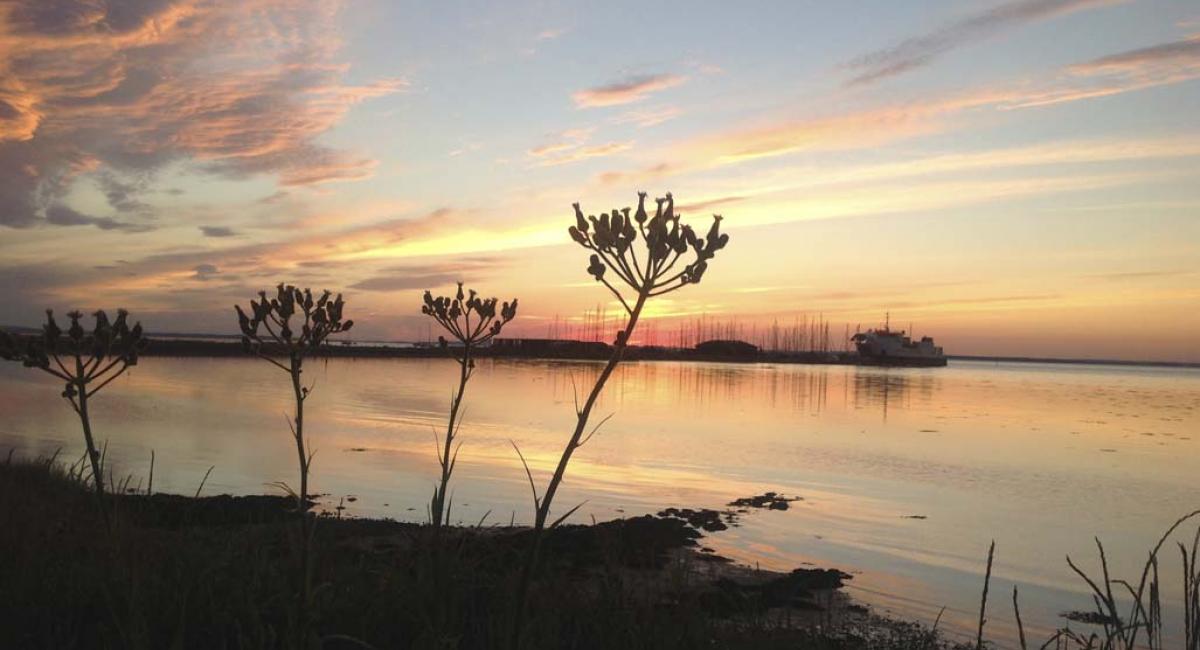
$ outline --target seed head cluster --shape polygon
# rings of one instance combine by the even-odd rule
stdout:
[[[330,335],[349,331],[353,325],[353,320],[343,320],[344,301],[340,293],[331,300],[332,293],[326,290],[315,300],[311,288],[300,289],[291,285],[280,284],[276,287],[277,295],[269,300],[265,291],[259,291],[259,301],[250,301],[250,315],[246,314],[240,305],[235,306],[242,335],[242,343],[248,352],[258,352],[264,342],[272,342],[290,352],[303,352],[317,349]],[[299,324],[299,332],[294,331],[291,319],[295,316],[303,316],[303,322]]]

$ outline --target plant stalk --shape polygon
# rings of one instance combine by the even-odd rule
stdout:
[[[539,561],[544,531],[554,496],[565,475],[566,470],[574,451],[582,445],[581,441],[586,430],[591,413],[605,385],[623,356],[649,294],[649,288],[643,288],[639,293],[637,302],[632,310],[628,321],[615,343],[613,352],[593,387],[583,407],[578,414],[577,424],[570,440],[564,449],[556,469],[538,506],[535,518],[532,543],[521,574],[511,635],[511,650],[520,650],[523,622],[527,607],[528,593],[533,574]]]
[[[463,357],[458,361],[460,366],[460,380],[458,388],[452,400],[448,424],[440,459],[441,471],[440,482],[431,505],[430,519],[435,531],[439,530],[441,526],[448,524],[449,512],[444,512],[452,469],[452,460],[453,442],[455,435],[455,429],[462,401],[470,375],[471,351],[470,344],[466,343],[464,350]]]
[[[87,453],[93,472],[94,489],[102,507],[105,494],[103,475],[100,458],[100,453],[96,447],[90,423],[86,388],[80,381],[77,385],[78,395],[78,411],[84,435]]]
[[[310,522],[307,509],[309,462],[303,435],[304,401],[306,397],[301,382],[302,365],[303,359],[299,354],[292,352],[290,360],[290,371],[294,393],[295,404],[294,431],[300,471],[300,485],[297,494],[297,509],[300,519],[300,534],[299,547],[301,582],[299,599],[297,605],[297,616],[301,634],[301,646],[306,648],[309,632],[309,607],[311,572],[310,544],[311,538]]]

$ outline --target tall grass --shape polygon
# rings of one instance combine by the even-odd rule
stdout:
[[[1159,573],[1160,553],[1170,537],[1186,522],[1200,516],[1200,509],[1181,517],[1168,527],[1150,551],[1137,580],[1133,582],[1111,576],[1106,550],[1099,538],[1094,538],[1098,553],[1099,575],[1086,572],[1068,555],[1066,561],[1071,570],[1089,587],[1093,610],[1067,612],[1064,616],[1099,628],[1099,632],[1083,633],[1067,625],[1055,630],[1037,647],[1061,650],[1165,650],[1169,647],[1177,647],[1181,650],[1200,650],[1200,572],[1196,555],[1200,548],[1200,525],[1193,535],[1190,546],[1182,542],[1176,542],[1181,555],[1183,627],[1180,646],[1168,646],[1163,639],[1163,597]],[[994,541],[989,550],[980,608],[980,614],[976,648],[985,647],[984,626],[995,545]],[[1014,586],[1012,600],[1020,647],[1024,650],[1030,648],[1021,614],[1018,588]]]

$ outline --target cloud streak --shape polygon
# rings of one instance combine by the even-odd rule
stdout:
[[[1116,3],[1124,0],[1011,0],[981,12],[975,13],[944,25],[928,33],[905,39],[894,45],[867,53],[846,63],[845,67],[855,73],[849,81],[849,85],[864,85],[902,74],[929,64],[954,49],[972,44],[1024,25],[1079,11]]]
[[[624,142],[610,142],[597,145],[574,147],[561,154],[546,157],[539,162],[539,166],[555,166],[573,163],[589,159],[605,157],[626,151],[632,148],[634,142],[626,141]]]
[[[608,107],[633,103],[645,99],[648,95],[680,85],[686,81],[685,77],[673,74],[652,74],[632,76],[620,81],[575,92],[571,97],[578,108]]]
[[[530,149],[527,153],[538,160],[537,166],[554,166],[572,163],[592,158],[604,157],[625,151],[633,147],[633,142],[611,142],[587,146],[588,142],[595,130],[594,128],[583,128],[564,131],[552,141]]]
[[[440,288],[446,288],[458,282],[472,283],[477,282],[482,275],[506,263],[499,257],[480,256],[463,258],[457,257],[438,262],[399,265],[385,269],[379,274],[351,285],[350,288],[363,290],[384,292],[427,289],[436,291]]]
[[[62,226],[80,226],[91,225],[103,230],[111,230],[129,233],[147,232],[154,229],[151,225],[122,222],[109,217],[95,217],[81,213],[63,204],[53,204],[45,210],[45,220],[50,224]]]
[[[1139,70],[1149,66],[1174,63],[1193,64],[1200,60],[1200,35],[1186,39],[1133,50],[1099,58],[1090,62],[1073,66],[1072,69],[1084,73],[1117,70]]]
[[[987,111],[1007,112],[1099,98],[1200,79],[1200,36],[1122,52],[1061,68],[1040,78],[998,84],[948,95],[823,116],[769,120],[682,139],[654,152],[656,159],[674,161],[649,164],[637,170],[608,171],[596,176],[599,183],[609,185],[634,179],[658,178],[794,154],[857,150],[899,142],[966,126],[971,116]]]
[[[199,226],[199,229],[205,237],[222,238],[235,236],[236,232],[231,228],[224,226]]]
[[[613,122],[617,124],[633,124],[640,128],[645,128],[659,125],[676,118],[683,113],[679,108],[671,106],[629,111],[614,119]]]
[[[1005,103],[1007,108],[1029,108],[1109,96],[1160,86],[1175,84],[1200,78],[1200,36],[1151,46],[1122,52],[1066,67],[1053,81],[1025,92],[1013,92]]]

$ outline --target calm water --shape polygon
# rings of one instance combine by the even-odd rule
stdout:
[[[1200,371],[1175,369],[956,362],[941,370],[722,364],[628,363],[610,383],[597,414],[616,414],[575,458],[556,503],[560,512],[587,500],[573,520],[606,519],[674,506],[718,507],[734,498],[773,490],[804,497],[787,512],[758,512],[745,516],[741,527],[710,536],[707,544],[742,561],[785,570],[809,562],[855,573],[852,594],[881,608],[931,621],[944,604],[943,625],[958,631],[973,628],[988,543],[997,542],[989,631],[1007,639],[1012,630],[1011,585],[1021,585],[1023,618],[1034,627],[1050,626],[1063,609],[1090,607],[1090,600],[1065,564],[1065,554],[1097,567],[1092,536],[1103,539],[1116,575],[1131,578],[1162,530],[1182,514],[1200,507]],[[191,494],[209,467],[215,466],[204,492],[262,493],[272,481],[295,482],[295,460],[285,420],[292,399],[286,374],[256,359],[150,359],[110,387],[93,403],[94,423],[118,474],[146,475],[151,449],[156,450],[155,489]],[[330,508],[343,496],[355,496],[351,514],[421,520],[435,471],[433,432],[443,425],[457,366],[446,360],[338,360],[312,364],[305,376],[316,385],[306,415],[315,456],[315,487]],[[586,362],[483,362],[469,388],[453,511],[463,522],[530,520],[528,485],[509,441],[519,444],[543,484],[573,424],[573,387],[589,387],[599,365]],[[81,456],[78,424],[50,377],[5,363],[0,370],[0,454]],[[1173,581],[1179,567],[1172,547],[1164,555],[1164,573]],[[1179,587],[1168,581],[1165,592],[1173,599]]]

